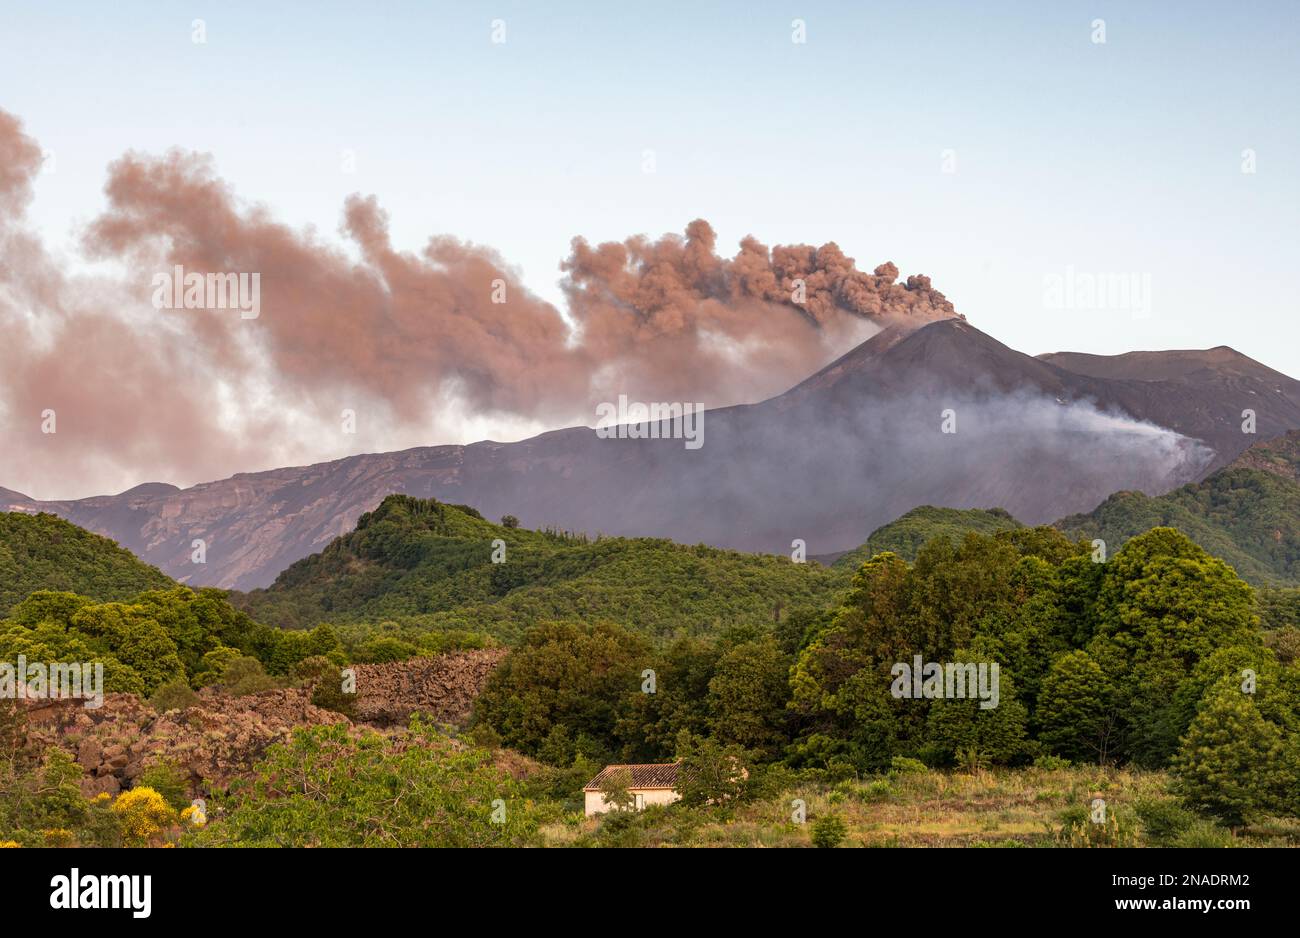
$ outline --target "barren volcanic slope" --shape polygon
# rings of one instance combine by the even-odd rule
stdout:
[[[521,442],[428,447],[233,477],[180,490],[154,483],[117,495],[62,502],[38,502],[8,492],[9,510],[48,510],[109,536],[181,581],[246,589],[267,585],[290,563],[322,548],[395,491],[474,506],[493,519],[511,513],[531,528],[549,525],[595,533],[664,537],[746,550],[786,552],[797,537],[813,555],[852,548],[876,528],[922,503],[958,508],[1003,507],[1028,524],[1090,510],[1117,489],[1164,492],[1230,462],[1251,442],[1300,427],[1300,384],[1232,351],[1146,353],[1108,358],[1061,353],[1037,359],[1008,348],[962,320],[938,321],[909,333],[886,330],[787,393],[762,403],[710,411],[704,419],[703,447],[690,451],[677,439],[601,439],[587,427],[555,431]],[[1258,414],[1258,436],[1241,433],[1241,412],[1248,407]],[[207,541],[207,564],[190,564],[191,540]]]

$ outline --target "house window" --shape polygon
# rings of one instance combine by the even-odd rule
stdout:
[[[644,794],[638,793],[634,795],[634,804],[635,810],[640,811],[644,809],[645,805]]]

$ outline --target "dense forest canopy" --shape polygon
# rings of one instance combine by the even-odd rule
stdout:
[[[1157,525],[1176,528],[1207,550],[1230,564],[1242,577],[1259,586],[1300,586],[1300,484],[1269,472],[1245,468],[1229,468],[1202,482],[1190,484],[1155,498],[1139,492],[1117,492],[1087,515],[1075,515],[1061,520],[1057,526],[1073,537],[1104,540],[1112,549]]]
[[[1003,509],[953,509],[926,505],[915,508],[873,532],[864,544],[836,559],[834,567],[854,571],[873,556],[888,550],[911,562],[926,543],[938,537],[959,541],[969,532],[992,534],[998,531],[1019,528],[1023,525]]]
[[[1025,765],[1040,757],[1173,769],[1190,801],[1234,820],[1249,811],[1300,812],[1300,671],[1290,646],[1259,630],[1252,589],[1222,562],[1173,529],[1159,527],[1132,539],[1106,562],[1052,528],[1021,528],[988,535],[970,533],[957,544],[941,536],[924,545],[912,564],[887,551],[862,564],[842,605],[792,615],[775,628],[737,628],[707,637],[686,636],[658,649],[614,623],[557,622],[533,627],[493,677],[479,700],[477,720],[506,744],[561,766],[575,759],[650,761],[670,759],[694,738],[733,749],[747,759],[854,774],[884,771],[899,757],[934,766]],[[901,698],[893,692],[894,667],[919,655],[927,661],[996,663],[1000,669],[1000,702],[989,710],[973,699]],[[1250,791],[1227,801],[1211,782],[1225,764],[1255,759],[1256,771],[1236,784]],[[1226,741],[1209,733],[1216,714],[1227,710],[1251,734]],[[655,674],[655,693],[645,691],[645,674]]]
[[[504,641],[516,641],[529,626],[555,619],[613,619],[639,633],[654,637],[710,633],[734,625],[772,623],[788,608],[827,604],[847,582],[847,576],[814,563],[796,564],[787,558],[684,545],[658,539],[599,538],[492,524],[471,508],[391,495],[373,512],[359,518],[356,530],[335,540],[324,551],[290,566],[269,589],[234,596],[234,601],[258,620],[290,627],[307,627],[320,623],[389,622],[391,632],[409,637],[433,630],[453,629],[486,633]]]
[[[159,570],[144,563],[114,542],[47,513],[0,512],[0,618],[32,593],[41,590],[70,591],[101,601],[123,600],[145,590],[168,588],[174,582]]]

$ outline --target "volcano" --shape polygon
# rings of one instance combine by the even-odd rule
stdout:
[[[1225,347],[1202,351],[1137,352],[1116,356],[1058,353],[1034,357],[1009,348],[959,318],[886,329],[780,396],[755,404],[709,410],[703,416],[703,446],[690,450],[678,439],[606,435],[584,427],[555,430],[520,442],[433,446],[254,473],[180,489],[155,482],[116,495],[46,503],[0,489],[0,508],[52,512],[108,536],[184,583],[244,589],[266,586],[289,564],[327,545],[392,492],[472,506],[491,518],[514,514],[524,525],[617,535],[656,536],[746,550],[788,553],[797,539],[814,555],[856,547],[878,526],[921,504],[961,508],[1005,508],[1022,521],[1039,524],[1091,509],[1118,489],[1159,494],[1227,465],[1253,443],[1300,427],[1300,383]],[[196,538],[206,544],[206,564],[190,561]],[[1253,411],[1254,433],[1243,432],[1246,411]]]

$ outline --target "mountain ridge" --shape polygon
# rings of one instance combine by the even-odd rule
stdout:
[[[183,583],[245,589],[265,586],[294,561],[320,550],[393,492],[476,506],[492,518],[513,513],[528,527],[669,538],[741,550],[788,553],[792,540],[802,539],[813,556],[855,548],[877,527],[924,503],[962,509],[1002,507],[1031,525],[1090,510],[1118,489],[1159,493],[1206,477],[1246,449],[1240,414],[1248,404],[1256,409],[1260,436],[1300,428],[1300,382],[1242,366],[1239,359],[1157,380],[1087,375],[1011,349],[961,319],[944,319],[910,330],[883,330],[785,393],[761,402],[706,411],[704,446],[692,452],[674,440],[603,440],[589,427],[558,428],[521,441],[427,446],[249,473],[173,491],[151,482],[114,496],[43,502],[10,492],[4,498],[11,510],[52,512],[110,537]],[[944,436],[939,415],[951,409],[958,418],[956,435]],[[206,541],[206,565],[190,563],[195,538]]]

